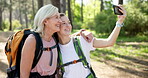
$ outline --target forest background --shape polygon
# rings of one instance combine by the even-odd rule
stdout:
[[[148,78],[148,0],[0,0],[0,78],[5,78],[6,74],[6,69],[8,65],[5,54],[4,53],[4,46],[7,39],[11,34],[19,30],[21,30],[25,28],[32,28],[33,24],[33,20],[36,13],[38,9],[44,5],[48,4],[52,4],[59,8],[59,12],[66,13],[66,14],[69,18],[72,24],[73,28],[73,33],[80,30],[81,28],[86,29],[90,31],[94,34],[95,37],[102,38],[106,38],[109,36],[113,29],[117,20],[117,16],[114,14],[112,6],[114,4],[113,1],[121,1],[127,12],[127,16],[124,22],[124,27],[122,27],[120,34],[117,40],[117,42],[113,47],[96,49],[95,51],[91,52],[91,59],[95,61],[92,64],[97,75],[98,76],[102,78]]]

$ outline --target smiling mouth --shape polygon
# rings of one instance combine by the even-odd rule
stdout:
[[[66,32],[70,32],[70,29],[65,29]]]

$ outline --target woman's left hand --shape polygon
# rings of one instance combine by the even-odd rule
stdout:
[[[127,15],[126,11],[122,5],[119,5],[120,8],[122,8],[118,10],[124,14],[122,15],[118,15],[118,23],[122,24],[125,18],[126,18],[126,13]]]

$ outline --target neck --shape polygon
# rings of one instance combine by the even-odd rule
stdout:
[[[69,43],[71,39],[69,36],[59,36],[59,43],[63,45]]]
[[[42,36],[45,41],[50,41],[52,37],[52,36],[54,33],[54,32],[48,29],[49,30],[45,29],[44,30],[44,34]]]
[[[49,42],[52,38],[52,35],[54,34],[50,33],[44,33],[42,37],[44,40]]]

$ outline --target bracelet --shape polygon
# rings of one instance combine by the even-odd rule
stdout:
[[[120,24],[121,23],[116,22],[116,26],[119,27],[123,27],[124,25],[124,23]]]

